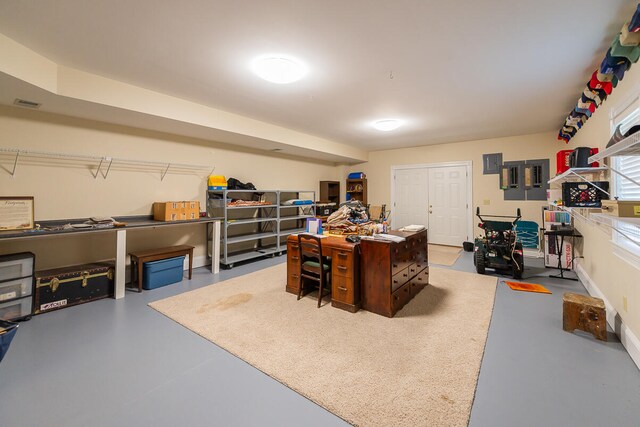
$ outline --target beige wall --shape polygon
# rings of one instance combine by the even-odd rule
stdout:
[[[611,233],[605,228],[601,228],[579,220],[576,225],[584,236],[584,246],[581,253],[585,258],[578,261],[592,280],[601,291],[625,323],[636,336],[640,335],[640,271],[612,253]],[[570,142],[568,148],[574,148],[578,146],[598,147],[602,149],[606,146],[611,134],[609,116],[612,108],[617,108],[632,91],[638,88],[640,81],[640,65],[636,64],[625,76],[605,102],[598,109],[592,117]],[[623,307],[623,297],[628,299],[627,310]]]
[[[216,166],[214,173],[252,182],[260,189],[318,190],[319,180],[339,180],[338,169],[332,164],[294,159],[278,155],[206,141],[10,107],[0,107],[0,147],[165,162],[175,162]],[[13,167],[13,156],[0,154],[0,195],[31,195],[35,197],[35,220],[79,218],[93,216],[115,216],[151,214],[151,204],[155,201],[178,200],[199,200],[204,211],[206,183],[209,170],[183,174],[169,174],[161,181],[160,172],[136,168],[125,170],[120,168],[112,169],[107,178],[94,179],[87,165],[82,162],[20,159],[15,178],[9,174]],[[37,240],[0,242],[0,254],[29,250],[36,252],[38,269],[98,260],[113,257],[114,236],[106,232],[88,238],[70,237],[49,237]],[[182,226],[161,230],[132,230],[128,232],[128,250],[181,243],[197,245],[196,256],[204,257],[204,226]]]
[[[473,168],[473,207],[480,206],[482,212],[506,215],[514,215],[517,208],[521,208],[523,219],[541,223],[541,208],[546,202],[532,201],[504,201],[503,192],[499,187],[499,175],[483,175],[482,155],[488,153],[503,153],[503,161],[551,158],[550,167],[555,172],[555,157],[550,155],[561,148],[553,133],[538,134],[444,144],[402,149],[378,151],[369,154],[370,161],[350,168],[349,171],[363,170],[367,175],[369,191],[368,195],[370,204],[390,204],[391,192],[391,166],[438,163],[460,161],[471,161]]]

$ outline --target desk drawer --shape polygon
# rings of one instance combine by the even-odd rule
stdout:
[[[354,288],[353,279],[349,277],[333,276],[332,279],[332,300],[352,305],[354,304]]]
[[[429,269],[427,268],[419,272],[417,276],[412,279],[412,282],[422,286],[423,287],[429,284]]]
[[[412,299],[414,295],[412,292],[411,285],[412,284],[408,283],[401,287],[392,294],[392,316],[394,315]]]
[[[353,253],[351,252],[340,250],[334,250],[332,254],[332,275],[335,276],[349,277],[353,277],[354,273],[354,266]]]
[[[402,270],[393,276],[392,276],[391,280],[392,292],[394,292],[408,281],[410,277],[409,270],[409,268],[405,268]]]

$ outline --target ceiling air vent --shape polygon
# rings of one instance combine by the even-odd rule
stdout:
[[[41,103],[39,103],[22,99],[16,98],[14,101],[14,105],[16,105],[22,107],[34,109],[38,109],[41,105]]]

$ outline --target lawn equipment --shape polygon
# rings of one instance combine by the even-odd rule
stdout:
[[[481,221],[478,226],[485,231],[484,237],[475,238],[474,251],[474,262],[477,273],[484,274],[486,268],[491,268],[501,272],[510,271],[515,279],[521,279],[524,268],[523,248],[521,242],[517,242],[515,229],[515,226],[522,216],[519,207],[516,216],[484,215],[484,218],[480,214],[480,208],[477,207],[476,215]],[[486,220],[485,218],[508,218],[513,221],[504,221]]]

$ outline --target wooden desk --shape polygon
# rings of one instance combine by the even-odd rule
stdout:
[[[323,255],[332,257],[332,270],[331,274],[332,292],[332,306],[352,312],[358,311],[360,307],[360,259],[358,245],[346,241],[342,236],[328,236],[322,240],[322,247]],[[297,295],[300,285],[300,255],[297,236],[290,235],[287,240],[287,278],[286,291]]]
[[[192,276],[193,256],[193,246],[185,245],[174,246],[133,252],[129,254],[131,258],[132,278],[132,284],[137,271],[137,284],[138,292],[142,292],[143,273],[144,263],[153,261],[166,259],[184,255],[189,257],[189,279],[191,280]]]

